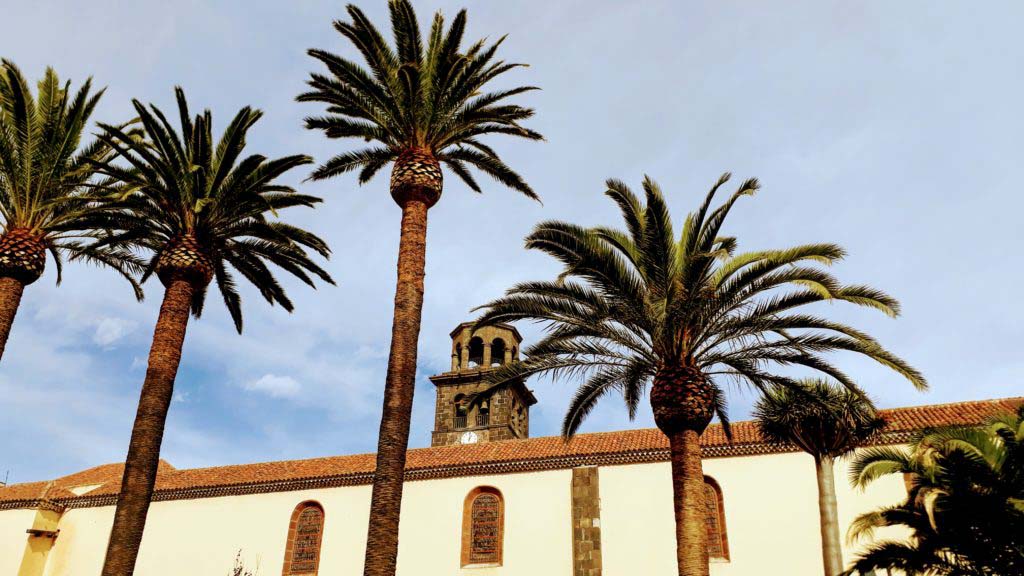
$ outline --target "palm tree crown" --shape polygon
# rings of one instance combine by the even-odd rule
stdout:
[[[862,392],[834,384],[822,379],[813,379],[800,382],[802,389],[778,388],[767,390],[755,406],[754,416],[762,436],[769,441],[780,443],[792,442],[802,450],[817,457],[837,458],[847,454],[873,437],[884,428],[885,422]]]
[[[909,573],[948,576],[990,576],[1024,573],[1024,408],[1022,404],[1015,413],[996,416],[981,426],[952,427],[923,431],[912,439],[909,450],[899,447],[875,447],[858,454],[850,467],[850,479],[855,486],[863,488],[881,478],[896,474],[909,478],[907,498],[904,502],[863,514],[852,522],[848,536],[851,541],[872,536],[878,529],[896,526],[910,530],[912,538],[905,540],[884,539],[868,545],[855,561],[849,573],[866,574],[873,570],[894,569]]]
[[[367,63],[368,69],[340,56],[314,48],[308,53],[325,64],[330,75],[313,73],[309,84],[313,90],[299,96],[298,100],[328,104],[327,116],[307,118],[307,128],[323,131],[329,138],[361,138],[377,145],[335,156],[314,171],[313,179],[324,179],[359,168],[359,182],[365,183],[390,162],[397,161],[392,177],[392,193],[400,203],[401,181],[407,179],[431,189],[428,201],[433,204],[441,192],[441,162],[476,192],[482,191],[467,167],[472,166],[533,199],[536,195],[526,182],[478,138],[490,134],[505,134],[537,140],[543,136],[518,124],[533,115],[533,110],[501,101],[538,88],[530,86],[481,93],[486,84],[502,74],[522,65],[494,59],[503,38],[489,45],[482,39],[463,51],[461,45],[466,23],[466,11],[460,11],[446,30],[443,15],[436,13],[425,44],[412,5],[406,0],[389,1],[395,48],[391,47],[360,9],[350,4],[347,9],[352,22],[335,21],[334,28],[353,43]]]
[[[142,140],[104,123],[100,139],[117,152],[127,165],[122,166],[109,161],[96,162],[97,170],[119,183],[110,201],[122,209],[109,218],[111,226],[122,231],[97,243],[143,250],[153,254],[144,265],[143,281],[155,272],[165,285],[180,277],[195,285],[191,310],[196,317],[202,312],[206,286],[214,278],[239,333],[242,329],[240,298],[228,264],[259,289],[265,300],[291,311],[294,306],[266,263],[274,264],[315,288],[311,275],[333,284],[331,277],[308,257],[307,248],[327,258],[330,252],[326,244],[314,234],[284,222],[270,220],[267,215],[292,206],[314,206],[321,199],[300,193],[274,180],[292,168],[313,162],[308,156],[296,155],[273,159],[258,155],[241,156],[247,132],[263,113],[247,107],[240,110],[217,142],[212,135],[212,117],[208,110],[191,118],[183,90],[175,89],[180,121],[180,135],[158,108],[133,101],[147,139]]]
[[[810,244],[784,249],[736,253],[737,238],[721,235],[722,226],[735,201],[758,190],[757,180],[747,180],[719,208],[710,208],[715,194],[730,178],[725,173],[712,188],[696,211],[688,215],[677,237],[661,190],[650,178],[643,181],[646,204],[623,183],[609,179],[606,195],[620,207],[626,230],[603,227],[588,228],[558,221],[541,222],[526,240],[527,247],[544,251],[561,261],[565,270],[557,280],[521,283],[510,289],[505,296],[485,305],[479,324],[533,320],[547,324],[548,335],[525,351],[530,358],[497,371],[491,381],[498,382],[539,373],[565,373],[587,376],[572,401],[562,427],[564,435],[572,435],[600,398],[612,391],[622,392],[631,418],[648,383],[654,380],[651,401],[659,428],[696,424],[701,432],[715,410],[726,427],[728,423],[722,399],[723,384],[730,380],[748,383],[763,392],[778,386],[798,389],[800,383],[774,368],[799,365],[827,375],[853,390],[853,381],[822,355],[839,349],[863,354],[893,369],[921,388],[927,386],[922,375],[863,331],[796,309],[815,302],[842,301],[898,315],[898,302],[882,292],[868,286],[844,285],[821,267],[843,258],[844,250],[833,244]],[[699,385],[676,387],[659,394],[659,380],[680,381],[680,370]]]
[[[93,227],[95,214],[105,208],[91,200],[89,192],[95,184],[93,162],[108,159],[113,151],[100,140],[81,147],[82,135],[104,90],[90,94],[91,79],[86,81],[77,92],[72,92],[70,82],[62,84],[53,69],[47,69],[34,98],[26,80],[14,63],[5,59],[0,66],[0,275],[13,277],[27,286],[43,274],[48,250],[54,260],[59,285],[65,256],[111,267],[132,283],[137,299],[143,295],[132,275],[138,271],[137,263],[130,253],[116,248],[94,246],[86,241],[102,233]]]

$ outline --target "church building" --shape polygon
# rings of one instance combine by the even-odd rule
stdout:
[[[656,428],[581,434],[567,444],[559,437],[529,437],[530,409],[538,400],[522,381],[484,395],[483,378],[489,369],[519,359],[521,338],[513,326],[501,325],[474,331],[468,323],[452,331],[452,370],[430,378],[437,388],[432,447],[409,450],[401,520],[398,574],[404,576],[674,576],[676,572],[673,508],[668,442]],[[162,461],[135,573],[139,576],[229,576],[237,554],[259,576],[361,575],[375,455],[362,454],[184,470]],[[735,422],[731,443],[717,424],[709,427],[702,439],[712,576],[818,575],[822,573],[816,482],[812,458],[790,446],[762,441],[753,422]],[[53,480],[0,486],[0,576],[94,576],[100,573],[123,468],[121,464],[105,464]],[[1015,410],[1024,397],[884,410],[888,427],[875,444],[901,444],[922,427],[952,424],[976,424],[999,412]],[[836,472],[840,523],[845,527],[857,514],[904,499],[906,487],[900,478],[886,478],[859,492],[846,484],[846,462]],[[844,556],[848,561],[865,542],[845,543]]]

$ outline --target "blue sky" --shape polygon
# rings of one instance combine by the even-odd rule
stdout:
[[[835,305],[826,311],[869,331],[925,372],[933,389],[919,394],[897,376],[855,358],[837,357],[883,407],[1020,395],[1022,327],[1020,233],[1024,50],[1018,29],[1024,10],[1020,3],[785,1],[781,2],[464,2],[416,2],[422,21],[438,8],[451,17],[463,5],[470,10],[468,37],[509,35],[502,52],[506,59],[531,63],[509,80],[544,88],[521,99],[539,111],[531,126],[548,136],[547,143],[491,141],[543,197],[543,206],[491,183],[480,197],[449,177],[443,200],[430,214],[426,295],[411,445],[428,445],[435,394],[426,376],[448,368],[448,330],[515,281],[549,277],[557,270],[549,259],[522,249],[522,238],[540,218],[616,225],[616,211],[600,193],[608,176],[636,185],[648,173],[661,184],[680,219],[722,171],[763,180],[762,192],[736,207],[730,226],[745,248],[780,247],[801,242],[838,241],[850,254],[834,271],[842,280],[879,286],[901,299],[905,313],[898,319]],[[288,282],[297,310],[291,316],[246,290],[246,333],[238,337],[217,298],[189,329],[162,453],[174,466],[191,467],[372,451],[375,445],[391,318],[399,212],[387,193],[387,177],[360,188],[352,176],[309,185],[298,170],[289,179],[327,202],[317,211],[294,211],[286,217],[325,236],[335,252],[327,267],[340,284],[316,291]],[[173,85],[184,85],[193,108],[210,107],[221,128],[243,104],[267,111],[249,139],[249,150],[272,156],[306,152],[321,161],[350,146],[301,129],[303,116],[319,113],[318,106],[293,102],[316,63],[304,54],[310,46],[352,54],[329,22],[343,16],[343,2],[246,0],[158,2],[41,0],[5,7],[0,53],[37,79],[47,64],[77,84],[90,75],[108,90],[94,118],[113,122],[129,118],[131,97],[171,107]],[[151,282],[146,303],[135,303],[127,286],[106,271],[72,265],[57,289],[51,264],[45,277],[27,290],[0,372],[0,477],[9,469],[11,482],[37,480],[124,458],[161,290]],[[534,436],[554,434],[574,383],[538,381],[532,423]],[[618,401],[610,400],[584,425],[584,432],[652,425],[648,409],[631,425]],[[732,419],[745,418],[754,397],[742,389],[731,391]],[[382,26],[386,25],[384,0],[358,2]]]

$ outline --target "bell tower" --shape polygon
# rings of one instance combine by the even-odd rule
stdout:
[[[490,372],[504,364],[518,361],[522,337],[512,325],[502,324],[484,327],[473,332],[472,323],[462,323],[450,333],[452,341],[451,370],[430,378],[436,387],[435,427],[432,436],[432,446],[475,443],[527,438],[529,430],[529,407],[538,401],[521,380],[485,395],[479,395],[485,390],[484,377]]]

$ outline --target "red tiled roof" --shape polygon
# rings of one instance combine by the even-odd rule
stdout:
[[[412,479],[565,468],[590,463],[621,463],[663,461],[667,459],[668,441],[656,428],[582,434],[565,443],[560,436],[476,444],[413,449],[407,453],[407,478]],[[193,497],[369,483],[375,464],[374,453],[309,459],[179,470],[162,461],[157,481],[155,499]],[[118,491],[123,464],[106,464],[48,482],[15,484],[0,489],[0,502],[34,499],[49,499],[73,505],[77,500],[108,504]],[[1014,411],[1024,401],[1022,397],[891,409],[881,411],[888,422],[886,433],[891,441],[902,441],[906,433],[928,427],[979,423],[1000,412]],[[770,445],[763,441],[753,421],[732,423],[733,441],[729,443],[720,424],[710,426],[702,437],[702,448],[708,457],[792,451],[793,447]],[[103,486],[77,497],[66,489],[92,484]]]
[[[97,466],[49,481],[45,481],[15,484],[0,488],[0,502],[19,500],[30,500],[72,498],[77,496],[69,489],[85,486],[118,486],[122,477],[124,467],[123,463],[111,463]],[[158,466],[158,474],[165,474],[176,469],[162,458]]]

